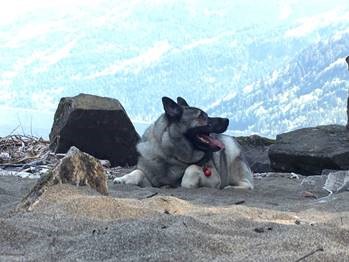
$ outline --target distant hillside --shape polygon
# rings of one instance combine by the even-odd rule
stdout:
[[[278,0],[248,1],[244,0],[228,1],[119,1],[103,0],[99,1],[46,1],[24,4],[18,9],[15,2],[11,2],[12,14],[6,14],[7,5],[0,10],[0,89],[0,127],[9,126],[13,129],[17,126],[49,130],[52,123],[52,116],[61,97],[77,95],[81,92],[116,98],[122,103],[134,123],[142,127],[157,118],[162,111],[161,96],[184,96],[190,104],[209,110],[210,114],[228,116],[231,120],[230,130],[242,134],[258,133],[269,136],[299,127],[331,122],[345,123],[345,102],[348,86],[348,74],[343,67],[343,57],[348,55],[349,10],[344,0],[328,1],[289,1],[281,4]]]
[[[349,31],[335,33],[327,40],[320,41],[302,51],[286,65],[279,69],[274,71],[267,77],[247,85],[240,91],[233,90],[219,103],[210,109],[210,114],[223,115],[230,118],[231,122],[230,129],[235,130],[247,131],[251,133],[258,133],[269,136],[273,136],[279,133],[305,126],[312,126],[330,123],[346,124],[346,99],[348,95],[349,79],[345,59],[349,51]]]

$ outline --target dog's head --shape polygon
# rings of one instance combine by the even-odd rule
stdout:
[[[162,100],[166,116],[170,124],[175,125],[178,132],[191,142],[194,147],[202,151],[208,152],[209,151],[213,152],[218,151],[224,148],[224,144],[214,137],[212,134],[216,134],[223,133],[227,128],[230,121],[226,118],[219,118],[217,117],[213,118],[209,117],[203,110],[189,106],[187,102],[183,98],[179,97],[177,99],[177,103],[168,97],[163,97]]]

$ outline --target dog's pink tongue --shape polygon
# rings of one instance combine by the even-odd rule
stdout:
[[[224,145],[221,141],[208,135],[204,135],[204,138],[209,141],[210,145],[215,146],[216,146],[220,149],[224,149],[225,146]]]

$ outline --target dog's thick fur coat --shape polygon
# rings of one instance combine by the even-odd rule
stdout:
[[[184,99],[178,98],[177,103],[168,98],[164,97],[163,102],[165,113],[160,116],[145,132],[140,143],[136,146],[140,155],[138,161],[136,169],[130,173],[122,177],[115,178],[114,183],[134,184],[141,186],[152,186],[156,187],[165,186],[175,187],[180,186],[190,188],[206,186],[205,187],[223,188],[231,186],[234,187],[253,189],[253,178],[252,173],[242,155],[241,150],[237,142],[230,136],[219,134],[225,131],[228,125],[228,119],[222,118],[209,118],[206,113],[199,109],[189,106]],[[205,176],[203,167],[209,168],[211,172],[211,176]]]

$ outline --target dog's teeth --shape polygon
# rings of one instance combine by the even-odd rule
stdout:
[[[200,137],[198,137],[201,142],[208,144],[210,142],[208,141],[202,137],[198,136]]]

